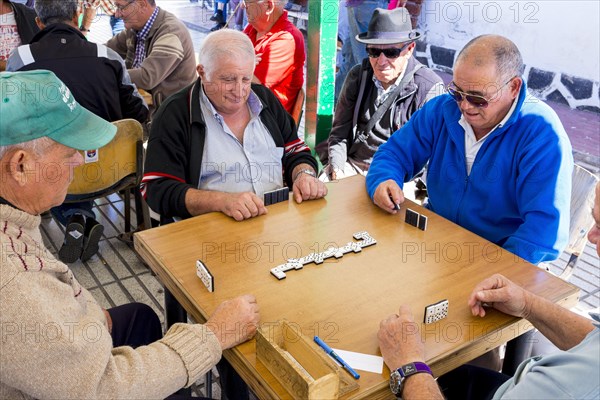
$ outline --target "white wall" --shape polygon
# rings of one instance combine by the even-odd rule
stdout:
[[[500,34],[509,38],[516,43],[522,54],[526,65],[553,72],[564,73],[598,82],[600,78],[600,0],[548,0],[526,1],[507,0],[493,1],[445,1],[425,0],[422,6],[418,27],[426,33],[425,41],[429,44],[451,49],[459,50],[473,37],[486,33]]]

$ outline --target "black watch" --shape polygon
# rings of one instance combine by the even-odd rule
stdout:
[[[410,376],[415,374],[422,373],[427,373],[432,375],[431,369],[425,363],[421,362],[414,362],[402,366],[396,370],[391,373],[390,378],[390,388],[393,394],[397,396],[401,396],[403,390],[404,384],[405,379]]]

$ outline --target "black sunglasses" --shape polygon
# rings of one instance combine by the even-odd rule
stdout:
[[[459,103],[465,100],[475,107],[480,108],[485,108],[489,106],[490,101],[494,99],[502,88],[512,81],[513,77],[501,86],[493,95],[488,98],[480,95],[471,94],[461,91],[456,88],[452,86],[455,83],[451,82],[446,88],[448,93]]]
[[[399,57],[404,50],[410,43],[408,43],[399,48],[387,48],[385,49],[373,47],[366,47],[366,51],[369,57],[373,58],[377,58],[383,53],[386,58],[390,59],[394,59]]]

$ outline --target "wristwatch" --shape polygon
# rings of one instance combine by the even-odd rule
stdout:
[[[86,28],[82,26],[80,26],[79,30],[82,32],[90,32],[90,29]]]
[[[300,175],[300,174],[304,173],[316,178],[316,174],[313,170],[309,169],[302,169],[304,170],[300,170],[294,177],[293,181],[297,181],[296,180]]]
[[[391,373],[390,378],[390,388],[393,394],[397,396],[401,396],[404,385],[405,379],[412,375],[420,373],[427,373],[433,375],[430,369],[425,363],[421,362],[414,362],[402,366],[396,370]]]

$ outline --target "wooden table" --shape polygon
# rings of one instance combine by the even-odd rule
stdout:
[[[417,320],[422,320],[425,306],[443,299],[449,299],[449,317],[435,324],[421,326],[426,342],[426,358],[437,377],[530,329],[528,322],[491,310],[484,319],[472,317],[466,301],[475,284],[494,273],[501,273],[535,293],[565,306],[573,306],[577,301],[578,289],[441,217],[408,201],[398,215],[390,215],[373,205],[366,193],[363,177],[355,177],[328,184],[329,194],[323,199],[297,204],[292,200],[269,206],[267,215],[238,223],[221,213],[212,213],[136,234],[135,248],[192,317],[197,321],[204,321],[222,301],[246,293],[254,293],[261,308],[261,323],[271,323],[284,318],[294,324],[308,337],[318,335],[333,347],[380,356],[376,334],[381,320],[396,311],[403,302],[410,304]],[[256,360],[254,340],[225,352],[225,356],[260,398],[285,398],[290,396],[261,363]],[[337,260],[331,259],[320,265],[308,264],[301,270],[288,272],[286,280],[278,281],[268,271],[291,258],[326,249],[333,244],[341,245],[353,240],[352,233],[367,230],[378,242],[357,254],[350,253]],[[386,366],[382,375],[361,371],[360,387],[345,398],[393,398],[388,387],[389,371]],[[194,262],[201,258],[215,277],[215,293],[209,293],[196,275]],[[403,222],[406,206],[429,217],[428,230],[422,231]]]

